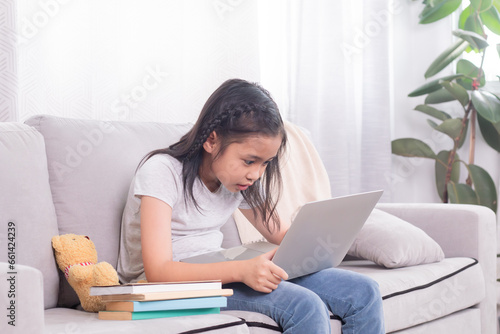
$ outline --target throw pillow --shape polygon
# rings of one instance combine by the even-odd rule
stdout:
[[[378,209],[374,209],[348,251],[348,255],[372,261],[379,265],[389,268],[395,268],[428,263],[438,262],[444,259],[444,254],[440,246],[429,236],[424,231],[413,225],[395,216]]]

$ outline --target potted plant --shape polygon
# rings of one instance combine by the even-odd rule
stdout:
[[[424,75],[426,79],[433,78],[456,59],[455,74],[435,78],[411,92],[408,96],[413,97],[426,95],[424,104],[417,105],[414,109],[431,117],[427,122],[432,128],[445,134],[451,138],[451,149],[435,152],[423,141],[413,138],[403,138],[392,141],[392,153],[401,156],[426,158],[435,160],[435,176],[437,192],[443,202],[475,204],[486,206],[497,212],[497,193],[495,184],[488,172],[474,162],[477,129],[479,129],[485,143],[500,153],[500,91],[498,82],[486,82],[483,67],[485,51],[490,46],[487,40],[487,31],[500,35],[500,0],[470,0],[469,6],[462,10],[462,0],[423,0],[424,7],[420,15],[420,24],[428,24],[439,20],[456,11],[460,11],[458,29],[451,31],[457,40],[438,56],[430,65]],[[439,109],[439,104],[454,101],[459,104],[463,110],[463,115],[453,118],[446,112]],[[482,55],[479,65],[465,59],[459,59],[466,52],[475,52]],[[468,158],[460,157],[457,152],[467,139],[469,143]],[[466,174],[465,181],[461,181],[460,175],[463,170]],[[500,55],[500,45],[496,45],[497,51]]]

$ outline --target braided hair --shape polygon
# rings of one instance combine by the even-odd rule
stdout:
[[[276,204],[280,194],[281,186],[281,176],[279,166],[279,159],[286,145],[286,134],[283,122],[276,104],[267,91],[257,84],[238,79],[232,79],[225,82],[209,97],[202,110],[196,123],[180,140],[167,148],[152,151],[142,160],[140,165],[155,154],[168,154],[179,160],[183,165],[182,175],[186,201],[191,200],[199,211],[200,210],[193,193],[193,186],[198,176],[203,159],[203,145],[214,131],[221,140],[220,150],[216,154],[220,155],[232,143],[241,141],[250,136],[258,134],[272,137],[281,136],[282,141],[276,158],[271,160],[267,166],[262,178],[256,181],[253,185],[242,192],[243,197],[252,208],[255,215],[259,214],[262,218],[266,227],[270,231],[280,228],[278,216],[276,210]]]

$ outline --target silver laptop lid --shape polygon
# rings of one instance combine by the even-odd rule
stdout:
[[[382,189],[370,192],[356,194],[308,203],[302,206],[273,258],[273,262],[286,271],[290,279],[312,273],[326,268],[338,266],[347,253],[355,238],[383,193]]]

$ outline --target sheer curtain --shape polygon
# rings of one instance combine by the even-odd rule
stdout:
[[[114,120],[181,122],[194,121],[203,103],[211,92],[227,78],[238,77],[260,82],[275,96],[285,118],[301,126],[307,131],[324,161],[331,180],[332,194],[337,195],[382,188],[386,190],[384,199],[389,200],[391,191],[384,174],[391,170],[390,138],[391,134],[392,37],[393,19],[405,5],[402,1],[378,0],[309,1],[299,0],[245,1],[241,0],[181,1],[145,0],[140,2],[129,0],[49,0],[42,2],[34,0],[4,2],[19,7],[10,11],[18,19],[7,22],[6,27],[16,33],[3,37],[1,47],[9,49],[14,60],[13,71],[8,73],[2,69],[0,88],[9,87],[14,105],[0,109],[0,121],[24,120],[32,115],[42,113],[69,117]]]
[[[323,159],[330,178],[333,196],[385,188],[384,199],[388,199],[391,193],[384,174],[391,170],[390,138],[391,134],[391,48],[392,16],[399,12],[401,4],[383,0],[371,0],[337,1],[320,0],[316,1],[284,1],[266,5],[261,10],[261,35],[274,39],[274,43],[268,41],[260,51],[274,56],[261,56],[263,68],[273,68],[279,70],[281,75],[273,76],[270,71],[263,71],[262,82],[278,94],[277,99],[286,113],[288,119],[306,129]],[[266,10],[271,10],[275,15],[269,15]]]

